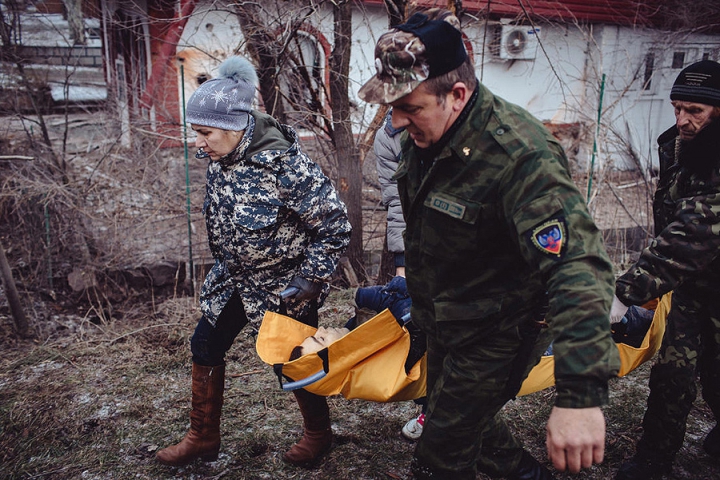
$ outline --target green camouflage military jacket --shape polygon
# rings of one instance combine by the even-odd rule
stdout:
[[[526,314],[532,301],[547,292],[550,300],[550,310],[546,317],[554,342],[557,406],[578,408],[600,405],[607,401],[607,381],[619,369],[619,358],[610,334],[608,314],[612,296],[613,272],[599,233],[569,173],[567,160],[561,147],[540,122],[524,110],[495,96],[480,84],[479,95],[467,118],[444,147],[426,175],[422,176],[416,149],[409,138],[404,136],[402,158],[396,177],[407,224],[405,238],[408,287],[413,301],[413,320],[442,329],[443,322],[458,320],[513,325],[519,313]]]
[[[677,127],[673,127],[658,137],[660,166],[660,175],[653,204],[655,237],[643,252],[638,260],[616,283],[616,296],[627,305],[640,305],[652,299],[659,297],[681,285],[692,288],[693,282],[701,282],[706,285],[715,285],[720,292],[720,204],[720,120],[715,120],[698,134],[691,142],[679,142]]]
[[[204,208],[209,244],[215,263],[205,280],[200,297],[201,311],[212,325],[234,292],[241,296],[246,314],[251,324],[258,327],[266,310],[278,311],[279,294],[296,274],[311,280],[329,280],[349,242],[351,229],[346,210],[331,182],[300,148],[297,136],[293,129],[262,113],[253,111],[251,121],[239,146],[225,157],[208,165]],[[290,299],[287,312],[296,318],[307,312],[307,301],[296,305]],[[326,284],[320,303],[325,299],[330,287]]]

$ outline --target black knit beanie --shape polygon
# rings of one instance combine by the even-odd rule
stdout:
[[[700,103],[713,106],[720,106],[720,63],[709,60],[703,60],[689,66],[682,70],[675,81],[671,91],[670,100],[686,101],[696,103]]]

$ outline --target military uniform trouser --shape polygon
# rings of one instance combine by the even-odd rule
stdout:
[[[653,456],[661,456],[666,459],[672,460],[683,444],[687,418],[697,394],[696,377],[699,373],[702,389],[702,395],[714,414],[716,421],[720,418],[720,303],[716,286],[683,284],[673,292],[671,308],[667,318],[667,326],[659,353],[650,375],[650,393],[643,422],[643,434],[638,446],[638,452]]]
[[[516,395],[522,380],[536,363],[549,344],[549,339],[537,337],[537,329],[533,333],[531,350],[520,352],[527,345],[528,332],[516,326],[502,331],[493,331],[492,327],[477,321],[438,322],[437,332],[426,331],[428,337],[427,366],[428,411],[421,436],[417,443],[411,467],[416,479],[432,479],[475,480],[477,469],[493,477],[507,476],[516,470],[523,452],[522,446],[513,436],[499,413],[504,404]],[[507,385],[517,366],[518,353],[523,353],[519,374],[512,386]]]

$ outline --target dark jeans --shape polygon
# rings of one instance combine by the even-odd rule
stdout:
[[[231,347],[240,331],[247,325],[248,321],[240,296],[234,293],[219,316],[215,326],[211,325],[203,315],[200,319],[191,340],[192,359],[194,363],[204,366],[216,366],[225,364],[225,355]],[[297,320],[317,328],[318,323],[317,304],[314,304],[309,314]]]
[[[204,366],[211,366],[224,365],[225,354],[231,347],[240,331],[248,322],[241,299],[235,293],[230,299],[220,314],[214,327],[202,316],[197,325],[191,340],[192,359],[194,363]]]

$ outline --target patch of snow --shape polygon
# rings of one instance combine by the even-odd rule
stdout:
[[[10,69],[0,68],[0,87],[9,87],[14,86],[20,83],[21,79],[20,75],[10,74],[6,72]]]
[[[100,419],[106,419],[112,417],[115,413],[115,408],[111,406],[105,405],[103,405],[97,413],[95,417],[95,418]]]
[[[58,103],[67,102],[98,102],[107,101],[108,93],[102,68],[97,67],[33,64],[26,66],[27,72],[32,72],[33,76],[47,84],[50,88],[50,93],[53,101]],[[59,14],[26,13],[20,13],[20,44],[24,46],[57,47],[73,47],[68,22]],[[88,18],[83,18],[86,31],[87,47],[102,47],[101,40],[96,33],[100,28],[100,19]],[[3,68],[0,72],[0,86],[7,87],[16,87],[21,83],[18,75],[5,73],[15,70],[11,68]],[[70,83],[69,88],[64,87],[66,83]]]
[[[103,101],[107,99],[107,87],[83,86],[67,85],[67,98],[65,85],[52,82],[50,84],[51,96],[54,102],[61,102],[67,100],[72,102]]]
[[[76,402],[80,404],[87,404],[94,400],[94,399],[90,394],[84,393],[85,394],[78,395],[76,398]]]
[[[30,369],[33,373],[38,374],[42,373],[47,371],[60,369],[64,367],[64,365],[57,362],[51,361],[49,362],[44,362],[37,365],[31,367]]]

